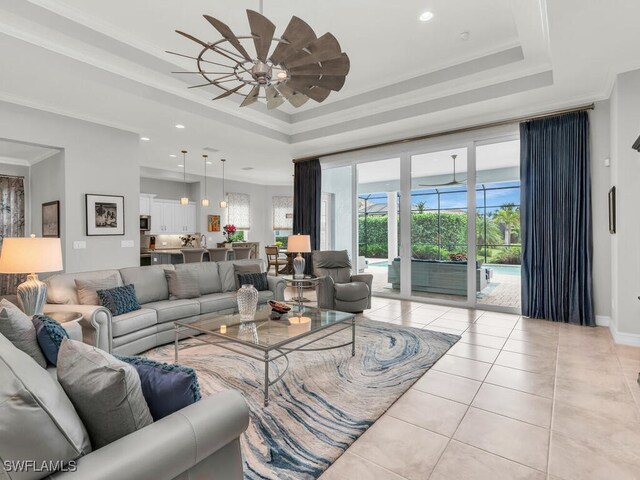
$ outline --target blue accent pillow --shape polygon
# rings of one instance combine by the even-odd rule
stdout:
[[[109,289],[97,290],[97,294],[101,305],[107,308],[113,316],[117,316],[126,313],[137,310],[141,308],[136,296],[134,285],[131,284],[122,286]]]
[[[263,272],[264,273],[250,273],[238,274],[238,281],[240,286],[247,284],[252,284],[259,291],[269,290],[267,278],[267,273]]]
[[[67,331],[55,320],[45,315],[35,315],[32,319],[36,332],[36,337],[39,345],[48,363],[54,366],[57,365],[58,352],[61,344],[64,338],[69,338]]]
[[[118,359],[132,365],[137,371],[141,381],[142,391],[154,421],[158,420],[200,400],[201,398],[200,388],[195,370],[191,368],[175,364],[167,364],[143,357],[133,356],[113,355]]]

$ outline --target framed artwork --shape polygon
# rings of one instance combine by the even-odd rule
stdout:
[[[608,196],[608,201],[609,223],[609,231],[612,235],[616,233],[616,188],[615,186],[610,189]]]
[[[121,235],[125,235],[124,220],[124,196],[85,194],[86,206],[86,236],[100,236]]]
[[[42,237],[60,238],[60,201],[53,201],[42,204]]]
[[[220,215],[208,215],[207,217],[208,231],[211,232],[218,232],[221,230],[220,219]]]

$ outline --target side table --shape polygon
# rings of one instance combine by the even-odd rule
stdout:
[[[310,302],[310,300],[304,297],[304,288],[310,288],[315,287],[318,283],[318,277],[312,276],[306,276],[303,278],[296,278],[292,275],[285,275],[281,277],[279,277],[284,279],[288,284],[297,289],[297,296],[291,299],[293,301],[297,303],[300,310],[303,306],[303,302]]]

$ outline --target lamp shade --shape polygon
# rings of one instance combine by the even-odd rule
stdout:
[[[300,253],[311,252],[310,237],[309,235],[299,235],[292,235],[288,236],[287,247],[288,252],[293,253]]]
[[[61,243],[59,238],[47,238],[21,237],[19,238],[4,238],[0,255],[0,273],[37,273],[61,271],[63,267],[61,247]]]

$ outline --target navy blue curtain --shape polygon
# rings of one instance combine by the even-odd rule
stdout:
[[[592,280],[592,233],[589,128],[589,120],[586,111],[525,122],[520,125],[521,149],[521,229],[523,249],[522,270],[522,314],[529,317],[582,325],[595,325],[593,307]]]
[[[298,162],[294,164],[294,195],[293,224],[294,234],[310,235],[311,250],[317,250],[320,248],[321,208],[321,167],[318,159],[308,161]],[[313,269],[311,259],[311,254],[302,254],[305,258],[305,274],[312,274]]]

